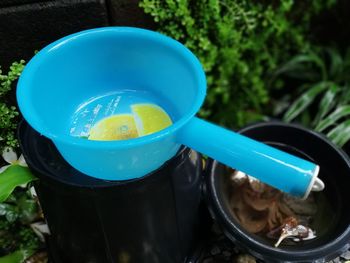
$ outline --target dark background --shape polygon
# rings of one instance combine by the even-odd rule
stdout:
[[[34,54],[34,50],[39,50],[49,43],[66,35],[86,29],[110,25],[127,26],[134,26],[153,29],[154,25],[151,18],[144,14],[142,9],[138,7],[139,0],[44,0],[0,0],[0,64],[6,73],[8,67],[13,61],[22,59],[29,60]]]

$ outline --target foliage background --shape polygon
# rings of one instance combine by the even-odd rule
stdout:
[[[18,118],[19,114],[15,105],[16,105],[14,98],[14,93],[12,89],[18,78],[23,70],[25,61],[23,60],[15,62],[10,66],[9,71],[5,74],[2,70],[0,65],[0,152],[2,152],[5,146],[15,147],[14,148],[18,147],[18,143],[15,134],[17,128]]]
[[[293,55],[310,50],[312,44],[310,36],[310,30],[311,20],[322,11],[329,8],[335,4],[336,0],[317,0],[301,1],[285,0],[265,1],[243,0],[143,0],[140,5],[146,13],[150,14],[158,25],[159,31],[178,40],[184,44],[198,56],[207,74],[208,86],[208,95],[200,116],[229,127],[240,127],[245,124],[262,118],[262,113],[267,112],[270,100],[270,95],[273,90],[280,89],[284,84],[282,78],[270,84],[270,76],[277,68],[281,64],[290,59]]]
[[[274,109],[285,110],[283,120],[287,122],[296,121],[318,132],[324,133],[334,143],[340,147],[344,147],[350,139],[350,58],[350,47],[343,51],[333,48],[322,48],[315,52],[310,50],[306,53],[300,54],[294,57],[282,66],[275,72],[276,76],[281,76],[288,77],[298,88],[296,89],[299,96],[291,104],[290,101],[291,94],[286,93],[283,97],[287,98],[288,103],[284,103],[285,100],[280,100],[285,104]]]
[[[15,162],[0,174],[0,262],[21,262],[22,258],[30,256],[34,251],[40,247],[41,243],[39,239],[30,226],[34,222],[41,219],[39,207],[37,201],[33,199],[29,191],[30,185],[26,184],[34,179],[27,167],[22,167]],[[16,106],[14,87],[24,67],[25,61],[13,62],[9,69],[6,73],[0,69],[0,153],[6,152],[10,148],[18,152],[18,142],[16,136],[16,132],[19,119],[19,113]],[[6,161],[2,158],[0,165],[3,166]],[[6,254],[12,254],[3,258]]]

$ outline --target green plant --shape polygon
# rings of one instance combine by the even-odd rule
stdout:
[[[17,160],[17,155],[10,147],[4,148],[2,158],[10,164],[0,168],[0,262],[23,262],[21,261],[5,261],[8,260],[14,260],[25,256],[29,256],[33,253],[40,243],[38,238],[31,228],[31,225],[39,219],[40,211],[37,202],[31,196],[29,192],[30,182],[36,179],[31,173],[22,156]],[[10,255],[6,254],[13,253]]]
[[[277,1],[225,0],[144,0],[140,4],[146,13],[150,14],[158,24],[161,32],[178,40],[184,44],[198,56],[206,72],[208,84],[208,95],[204,106],[200,113],[201,116],[230,127],[241,126],[250,121],[259,119],[269,99],[269,89],[281,87],[284,83],[274,82],[273,88],[267,85],[270,73],[274,71],[282,62],[288,60],[291,55],[309,49],[310,43],[308,36],[310,32],[308,31],[311,18],[322,10],[332,5],[336,0],[325,1],[321,0],[303,1],[283,0]]]
[[[298,89],[299,96],[291,105],[284,115],[283,120],[288,122],[297,120],[319,132],[323,132],[336,144],[341,147],[345,145],[350,139],[350,74],[350,47],[342,57],[337,49],[331,48],[323,48],[316,52],[311,51],[296,56],[276,71],[276,75],[282,75],[287,76],[291,79],[298,79],[302,84]]]
[[[37,220],[42,219],[40,210],[37,201],[33,199],[30,193],[30,182],[35,179],[23,162],[20,157],[20,160],[12,161],[10,165],[1,168],[0,177],[0,262],[9,263],[21,263],[26,258],[30,256],[40,247],[41,243],[37,235],[32,228]],[[7,162],[9,158],[9,151],[5,150],[3,156]],[[14,158],[17,159],[16,154],[13,154]]]
[[[32,199],[29,192],[25,188],[14,192],[6,201],[7,202],[0,203],[0,261],[9,258],[13,260],[7,262],[23,262],[23,257],[28,257],[40,247],[40,241],[29,225],[35,220],[37,220],[40,216],[38,212],[38,205],[35,200]],[[22,260],[14,261],[20,256]]]
[[[26,259],[30,256],[32,252],[31,251],[23,250],[18,250],[6,256],[0,258],[0,263],[21,263],[25,262]]]
[[[32,229],[33,223],[40,218],[40,210],[37,203],[31,196],[29,192],[30,182],[36,179],[31,173],[24,160],[23,156],[17,159],[16,149],[18,146],[17,140],[15,135],[18,121],[19,114],[15,106],[13,90],[13,86],[20,75],[24,67],[24,60],[18,62],[14,62],[10,67],[9,72],[5,75],[0,69],[0,150],[2,153],[3,162],[10,163],[0,168],[0,263],[18,263],[33,254],[40,245],[40,240]]]
[[[11,95],[10,92],[13,86],[13,83],[17,80],[21,73],[24,67],[25,61],[21,60],[22,61],[12,63],[9,70],[7,74],[3,74],[0,66],[0,151],[2,151],[5,146],[17,147],[18,143],[16,138],[15,133],[17,126],[18,121],[17,117],[19,114],[15,106],[10,103],[11,99]]]

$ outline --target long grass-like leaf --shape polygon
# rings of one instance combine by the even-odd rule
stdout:
[[[284,121],[289,122],[296,118],[299,114],[305,110],[315,99],[317,95],[318,95],[328,87],[329,83],[325,82],[321,82],[313,86],[299,97],[291,106],[288,111],[284,114],[283,119]]]
[[[302,71],[306,63],[313,63],[320,68],[320,75],[323,80],[327,79],[326,67],[323,61],[317,54],[310,52],[310,53],[298,55],[293,58],[288,62],[282,66],[276,71],[275,70],[274,76],[277,76],[282,74],[291,73],[294,71]]]
[[[330,59],[329,78],[333,80],[337,80],[338,77],[343,70],[343,60],[337,49],[332,48],[328,48],[326,49]]]
[[[339,106],[336,110],[331,113],[325,118],[319,122],[317,126],[316,125],[315,130],[319,132],[323,132],[326,129],[336,124],[338,120],[347,116],[350,116],[350,105],[342,105],[344,106]]]
[[[343,81],[348,82],[350,81],[349,70],[350,72],[350,47],[348,47],[345,53],[345,55],[343,59],[343,66],[342,77]]]
[[[1,202],[5,201],[15,188],[20,185],[26,184],[36,179],[32,174],[28,167],[24,167],[17,164],[13,164],[6,169],[6,170],[1,173],[0,174],[0,202]]]
[[[340,147],[344,146],[350,139],[350,120],[347,120],[337,126],[329,132],[328,131],[327,137],[334,143]]]
[[[340,98],[339,103],[342,104],[346,104],[350,103],[350,86],[347,84],[346,83],[342,89],[341,97]]]
[[[333,83],[329,85],[331,86],[330,87],[325,93],[319,104],[318,111],[315,118],[313,122],[313,126],[316,126],[330,111],[334,105],[335,104],[335,100],[334,100],[337,94],[340,90],[340,87],[337,85]]]

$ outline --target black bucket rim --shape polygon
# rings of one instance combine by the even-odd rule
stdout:
[[[166,169],[173,164],[177,163],[179,164],[183,162],[183,156],[191,155],[191,149],[183,145],[176,154],[176,155],[167,161],[161,166],[155,170],[138,178],[126,180],[105,180],[92,177],[81,172],[70,166],[63,158],[51,140],[35,131],[23,118],[19,123],[17,131],[21,151],[29,167],[34,171],[38,178],[45,177],[45,179],[49,179],[52,183],[63,184],[67,186],[90,190],[92,186],[95,189],[112,188],[116,186],[131,185],[135,184],[141,181],[150,180],[163,174],[162,170]],[[67,180],[66,178],[58,177],[51,169],[51,171],[46,167],[38,167],[35,161],[37,158],[32,157],[31,154],[37,149],[27,149],[34,145],[29,140],[34,138],[24,138],[26,137],[35,136],[39,140],[43,140],[54,148],[55,153],[62,159],[63,163],[71,168],[75,175],[85,178],[89,183],[85,184],[81,184]],[[36,160],[42,163],[42,160]]]
[[[308,261],[312,260],[313,261],[330,257],[336,257],[350,247],[350,223],[341,234],[331,241],[314,248],[310,248],[304,249],[300,247],[296,250],[285,250],[280,248],[276,248],[260,242],[252,236],[248,235],[239,227],[235,223],[231,221],[229,216],[225,212],[224,205],[219,202],[218,194],[215,188],[213,187],[215,178],[214,174],[217,166],[221,165],[218,161],[208,158],[205,170],[205,194],[207,205],[213,219],[219,223],[226,237],[227,237],[234,243],[240,242],[236,245],[242,246],[255,256],[261,259],[266,259],[266,258],[293,262],[289,256],[293,254],[294,261]],[[306,128],[298,124],[285,123],[280,121],[269,121],[265,122],[260,122],[249,125],[238,131],[240,134],[257,128],[272,127],[292,128],[310,134],[325,143],[335,151],[342,159],[350,171],[350,158],[345,152],[330,141],[324,135]]]

